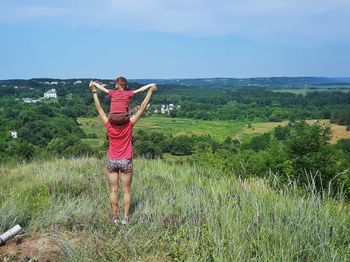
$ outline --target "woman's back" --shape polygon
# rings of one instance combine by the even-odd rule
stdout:
[[[105,125],[109,139],[109,144],[108,157],[111,159],[124,159],[131,158],[133,157],[132,142],[132,133],[133,127],[134,125],[132,121],[130,121],[126,124],[122,126],[120,126],[112,125],[108,120]]]

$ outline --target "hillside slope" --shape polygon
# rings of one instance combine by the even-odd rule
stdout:
[[[1,232],[18,223],[24,228],[23,236],[0,248],[0,259],[6,256],[19,261],[26,255],[51,260],[62,259],[70,261],[195,261],[199,260],[212,261],[245,261],[249,260],[266,261],[343,261],[350,257],[350,215],[349,206],[341,201],[323,200],[314,195],[302,196],[294,189],[290,189],[285,192],[275,192],[264,180],[251,180],[241,181],[235,178],[206,170],[201,170],[185,165],[174,165],[159,161],[136,160],[133,184],[133,202],[131,224],[127,226],[115,226],[107,223],[108,203],[108,187],[105,175],[104,161],[91,158],[37,162],[11,167],[0,167],[0,228]]]

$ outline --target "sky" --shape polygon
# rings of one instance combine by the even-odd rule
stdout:
[[[0,0],[0,79],[25,79],[41,77],[64,78],[107,78],[112,79],[121,74],[129,78],[192,78],[227,77],[313,76],[350,77],[350,0],[168,0],[51,0]]]

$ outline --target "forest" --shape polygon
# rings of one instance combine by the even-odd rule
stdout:
[[[169,117],[181,117],[208,120],[253,120],[278,122],[284,120],[330,119],[334,122],[344,125],[348,125],[350,117],[350,93],[345,90],[349,89],[340,90],[336,88],[319,91],[311,89],[304,95],[285,92],[275,92],[267,88],[213,87],[204,87],[167,84],[158,84],[159,90],[152,100],[153,109],[163,104],[173,104],[178,106],[169,113]],[[96,115],[91,96],[87,87],[88,81],[84,79],[77,84],[73,80],[55,81],[56,85],[48,85],[52,79],[38,79],[34,80],[0,81],[0,97],[25,98],[39,98],[47,89],[56,88],[59,104],[65,115],[72,117],[87,117]],[[100,98],[106,110],[109,111],[109,97],[101,93]],[[138,105],[142,100],[142,95],[133,97],[132,106]],[[142,85],[139,83],[129,83],[129,89],[136,89]],[[111,89],[113,81],[108,80],[103,82]]]

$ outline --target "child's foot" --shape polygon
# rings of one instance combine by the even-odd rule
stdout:
[[[129,218],[128,217],[124,217],[121,222],[123,225],[128,225],[129,223]]]

